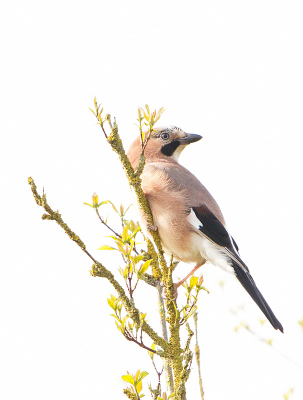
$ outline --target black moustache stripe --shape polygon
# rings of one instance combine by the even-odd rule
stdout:
[[[180,143],[180,142],[176,140],[177,141],[172,141],[172,142],[165,145],[161,148],[161,152],[165,155],[168,156],[172,156],[176,149],[179,147]]]

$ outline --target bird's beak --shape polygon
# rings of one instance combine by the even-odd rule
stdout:
[[[187,133],[185,137],[182,138],[178,138],[178,141],[180,141],[181,145],[186,145],[195,142],[200,141],[198,140],[202,139],[202,136],[195,134],[193,134]]]

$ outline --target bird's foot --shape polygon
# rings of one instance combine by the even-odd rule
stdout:
[[[147,227],[147,229],[150,231],[157,231],[158,229],[157,225],[153,224],[149,224],[148,222]]]
[[[168,292],[167,289],[161,281],[162,291],[162,298],[166,300],[175,300],[178,296],[178,292],[177,290],[179,286],[178,283],[173,283],[174,290],[173,291],[172,298],[168,296]]]
[[[173,283],[174,289],[173,293],[173,297],[172,299],[168,297],[167,290],[163,283],[161,281],[161,286],[163,287],[162,294],[163,299],[171,300],[175,300],[177,298],[178,294],[178,289],[187,279],[191,277],[193,273],[203,265],[206,261],[205,261],[201,264],[199,264],[195,266],[192,270],[186,277],[182,279],[178,282],[177,283]]]

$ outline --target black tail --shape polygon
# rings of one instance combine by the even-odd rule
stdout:
[[[283,334],[283,327],[274,314],[264,298],[258,289],[254,281],[249,272],[244,271],[234,260],[233,262],[233,267],[235,271],[237,277],[240,282],[264,314],[274,328],[275,329],[279,329]]]

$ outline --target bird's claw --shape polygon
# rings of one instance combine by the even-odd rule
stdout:
[[[147,224],[147,229],[150,231],[154,231],[154,232],[158,230],[158,229],[157,225],[153,224]]]
[[[173,284],[174,289],[173,294],[173,298],[169,297],[168,296],[167,290],[163,282],[160,282],[160,286],[162,286],[162,298],[166,300],[176,300],[177,296],[178,298],[178,294],[177,287],[178,289],[178,284]]]

